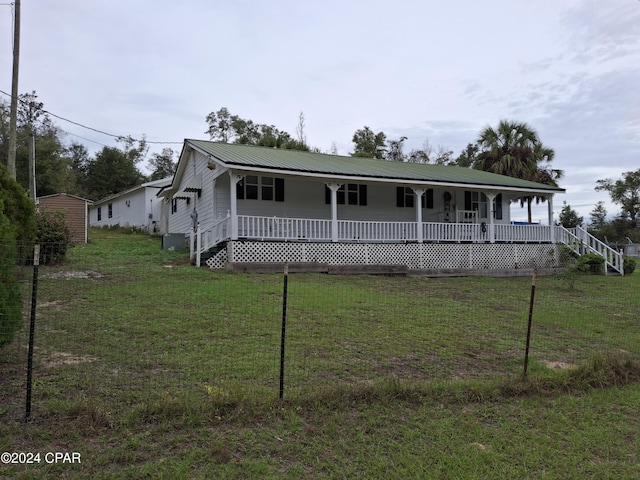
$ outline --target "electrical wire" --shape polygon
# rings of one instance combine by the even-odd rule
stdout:
[[[64,121],[72,124],[95,132],[104,135],[114,138],[117,140],[125,138],[130,138],[134,141],[139,142],[141,141],[130,136],[112,134],[102,130],[88,126],[72,120],[62,117],[51,112],[41,108],[40,111],[51,116]],[[145,139],[144,142],[147,144],[171,144],[180,145],[184,142],[166,141],[150,141]],[[1,93],[11,98],[11,94],[8,93],[0,89],[0,93]],[[85,140],[92,141],[76,135],[74,135]],[[27,103],[22,100],[17,99],[22,103]]]

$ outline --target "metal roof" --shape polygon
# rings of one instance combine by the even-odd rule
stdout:
[[[376,179],[383,179],[389,182],[398,183],[456,184],[480,187],[502,187],[510,190],[527,191],[539,191],[551,193],[564,193],[564,189],[543,184],[478,170],[463,167],[388,161],[368,158],[350,157],[271,148],[188,139],[184,142],[227,167],[247,170],[264,169],[280,171],[284,174],[312,174],[330,178],[352,177]]]

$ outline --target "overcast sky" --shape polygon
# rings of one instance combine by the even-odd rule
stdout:
[[[305,113],[307,143],[328,152],[334,142],[342,156],[351,153],[353,132],[366,125],[392,139],[407,136],[405,152],[428,143],[453,150],[456,156],[484,127],[505,119],[524,121],[536,130],[545,145],[555,150],[554,167],[566,171],[561,185],[568,193],[554,198],[556,218],[565,200],[586,219],[597,201],[604,200],[611,215],[618,212],[606,193],[593,191],[597,179],[621,177],[622,172],[640,169],[640,0],[461,0],[444,2],[440,0],[335,0],[311,1],[289,0],[22,0],[20,75],[20,93],[35,91],[49,112],[114,135],[146,136],[152,142],[181,142],[185,138],[207,139],[205,116],[224,107],[243,118],[273,125],[294,135],[300,111]],[[11,92],[12,9],[0,4],[0,90]],[[56,124],[69,134],[65,140],[84,143],[92,152],[115,143],[112,138],[54,118]],[[179,152],[181,144],[153,144],[152,153],[168,146]],[[526,219],[526,211],[512,207],[512,219]],[[534,209],[534,219],[546,220],[546,207]]]

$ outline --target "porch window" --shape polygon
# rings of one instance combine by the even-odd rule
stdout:
[[[113,206],[110,202],[110,204],[108,204],[108,218],[112,218],[113,216]]]
[[[284,202],[284,178],[253,176],[255,175],[247,175],[244,179],[239,182],[236,189],[236,193],[237,199],[258,200]]]
[[[367,184],[348,184],[346,185],[342,185],[337,191],[337,204],[343,204],[365,206],[367,205]],[[331,190],[325,185],[325,204],[331,204]]]
[[[101,221],[102,217],[101,211],[101,207],[98,207],[97,210],[97,221]]]
[[[412,189],[408,187],[397,187],[396,190],[397,203],[397,207],[405,207],[414,208],[415,204],[415,195]],[[434,195],[433,189],[427,189],[421,198],[422,208],[433,209],[434,207]]]
[[[467,191],[465,193],[465,210],[477,210],[479,218],[488,218],[488,198],[484,193]],[[503,219],[502,194],[498,194],[494,199],[493,205],[494,211],[494,218],[499,220]]]

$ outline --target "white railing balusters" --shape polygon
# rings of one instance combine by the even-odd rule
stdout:
[[[580,255],[588,253],[593,253],[601,255],[605,261],[604,267],[606,273],[609,266],[624,276],[623,259],[622,254],[599,240],[580,227],[568,229],[561,226],[556,226],[556,239],[570,248],[576,253]]]

